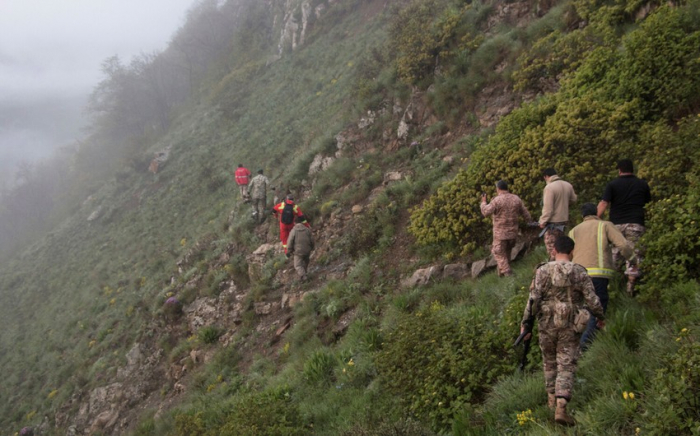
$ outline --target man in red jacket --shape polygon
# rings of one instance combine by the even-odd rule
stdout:
[[[289,234],[295,225],[294,222],[296,217],[303,217],[304,215],[299,207],[294,203],[294,199],[292,195],[287,195],[286,199],[273,207],[272,213],[276,214],[278,217],[280,225],[280,239],[286,255],[287,251],[287,243]],[[305,219],[301,223],[307,227],[311,227]]]
[[[238,164],[238,167],[235,172],[235,180],[238,185],[241,196],[244,202],[248,202],[250,200],[249,198],[247,189],[251,172],[241,164]]]

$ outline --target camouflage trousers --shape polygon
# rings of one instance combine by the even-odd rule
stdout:
[[[612,248],[614,265],[619,269],[622,267],[623,261],[625,264],[625,273],[632,282],[639,276],[638,266],[642,261],[644,249],[639,244],[639,240],[646,230],[644,226],[637,224],[629,223],[631,224],[619,224],[614,226],[621,232],[626,239],[635,245],[634,250],[636,257],[636,262],[627,262],[621,254],[619,249],[615,247]]]
[[[492,247],[491,251],[495,261],[496,261],[498,274],[499,276],[512,275],[512,271],[510,265],[510,256],[515,243],[515,239],[499,240],[494,239],[492,243]]]
[[[542,352],[545,382],[545,387],[548,394],[553,394],[558,397],[570,400],[573,388],[576,369],[580,351],[579,345],[581,334],[574,332],[573,327],[565,328],[556,328],[542,323],[539,327],[539,344]]]
[[[550,261],[554,259],[554,243],[558,237],[566,234],[566,223],[558,223],[555,225],[559,228],[548,228],[544,234],[544,241],[549,257]]]
[[[261,198],[252,198],[252,214],[255,222],[262,223],[266,218],[265,214],[266,198],[265,197]]]

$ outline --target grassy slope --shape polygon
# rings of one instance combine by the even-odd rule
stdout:
[[[128,348],[142,333],[155,305],[155,297],[166,287],[177,260],[202,236],[210,234],[221,249],[230,239],[223,226],[238,197],[232,183],[232,171],[240,160],[252,168],[263,167],[273,180],[294,166],[294,160],[309,149],[312,138],[334,136],[347,119],[345,107],[351,95],[353,66],[369,43],[381,43],[383,36],[381,25],[358,14],[331,29],[328,35],[261,70],[250,82],[250,94],[244,116],[231,123],[204,103],[180,116],[168,134],[154,148],[172,144],[171,158],[155,178],[150,173],[126,170],[92,196],[93,200],[46,239],[34,244],[24,255],[8,263],[2,271],[2,318],[7,324],[0,339],[5,380],[0,389],[3,406],[0,425],[5,428],[27,422],[26,416],[43,415],[70,397],[76,389],[98,386],[115,374]],[[89,224],[85,218],[99,205],[103,205],[103,217]],[[240,210],[235,222],[245,223],[245,210]],[[248,248],[256,246],[254,236],[250,243]]]
[[[250,249],[258,243],[257,237],[224,234],[224,221],[236,198],[230,180],[231,169],[239,160],[263,167],[274,177],[304,160],[307,148],[319,147],[345,124],[343,106],[353,101],[350,89],[355,61],[367,46],[385,38],[379,22],[361,23],[357,14],[326,28],[330,37],[317,38],[308,46],[265,69],[251,79],[252,92],[246,97],[247,109],[236,121],[227,121],[204,104],[181,116],[162,144],[173,143],[172,157],[158,176],[126,171],[96,194],[80,214],[3,271],[2,318],[10,321],[1,338],[2,363],[7,379],[1,388],[3,426],[31,422],[35,410],[40,415],[62,403],[78,388],[100,386],[113,375],[129,345],[141,334],[166,289],[176,260],[207,234],[216,242],[202,260],[214,260],[231,238]],[[553,425],[544,406],[541,373],[537,372],[537,349],[533,346],[531,375],[513,374],[516,355],[508,346],[533,266],[543,257],[541,249],[516,265],[517,278],[500,281],[491,273],[474,282],[438,283],[423,289],[398,291],[391,276],[376,277],[376,268],[382,261],[369,255],[357,260],[348,280],[329,283],[295,311],[295,326],[286,336],[278,360],[257,359],[244,375],[233,370],[237,357],[224,350],[200,375],[188,403],[157,421],[150,411],[140,426],[139,434],[188,434],[187,425],[224,434],[240,434],[234,424],[247,422],[238,409],[259,420],[254,425],[278,425],[282,417],[290,421],[291,434],[387,434],[404,428],[404,434],[429,434],[428,426],[450,431],[437,398],[433,407],[414,406],[386,390],[380,363],[389,335],[421,312],[443,319],[482,319],[488,337],[501,339],[495,358],[502,367],[499,381],[476,393],[484,406],[451,406],[459,411],[452,431],[456,434],[561,434],[562,430]],[[656,418],[647,412],[666,405],[655,377],[677,349],[673,323],[660,323],[649,309],[620,295],[618,282],[613,287],[608,330],[582,360],[574,407],[581,425],[568,434],[633,434],[637,426],[648,426],[651,433],[663,434]],[[390,215],[372,215],[383,224],[396,224],[390,205],[406,208],[419,199],[407,192],[431,185],[420,180],[404,182],[379,201]],[[356,316],[344,338],[334,343],[325,331],[348,308],[356,308]],[[101,202],[109,212],[102,219],[87,225],[85,217]],[[466,359],[481,363],[482,355],[445,356],[457,371]],[[239,234],[249,228],[239,213],[233,226]],[[531,408],[532,416],[519,425],[516,414]],[[444,167],[435,175],[418,174],[417,179],[435,180],[445,173]],[[629,390],[637,393],[636,403],[622,397]],[[419,169],[440,156],[424,156]],[[370,161],[380,166],[387,163],[374,155]],[[430,356],[430,344],[416,349]],[[387,244],[373,256],[386,255]],[[479,341],[465,332],[465,339]],[[417,368],[401,368],[407,374]]]

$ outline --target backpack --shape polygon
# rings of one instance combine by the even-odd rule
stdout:
[[[284,209],[283,209],[281,217],[281,222],[288,225],[293,223],[294,221],[294,210],[295,204],[285,203]]]

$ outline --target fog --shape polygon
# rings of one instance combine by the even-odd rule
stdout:
[[[85,123],[82,112],[88,96],[100,79],[100,64],[109,56],[117,55],[127,63],[136,55],[165,49],[170,38],[182,23],[186,12],[196,0],[1,0],[0,5],[0,184],[12,182],[14,170],[21,161],[35,161],[49,156],[56,148],[72,142],[81,135],[81,128]]]

